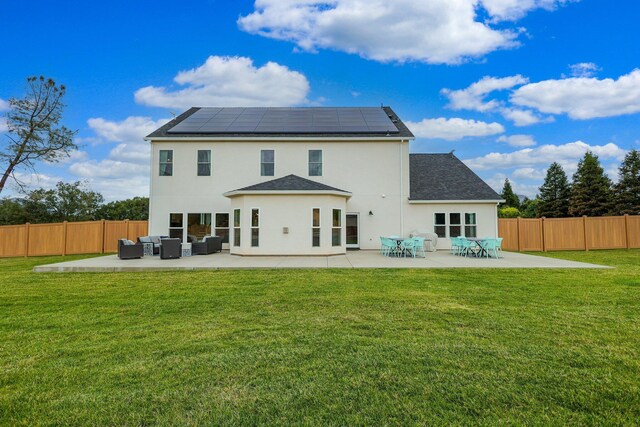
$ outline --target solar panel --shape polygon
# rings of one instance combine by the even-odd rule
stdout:
[[[382,108],[374,107],[315,108],[311,107],[305,108],[243,108],[239,107],[225,108],[203,107],[167,131],[167,133],[206,134],[243,134],[266,133],[291,134],[334,134],[355,133],[392,134],[400,132]]]

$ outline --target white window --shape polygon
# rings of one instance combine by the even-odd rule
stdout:
[[[159,150],[159,176],[172,176],[173,172],[173,150]]]
[[[251,247],[259,247],[259,220],[260,214],[258,208],[251,208]]]
[[[341,246],[341,234],[342,236],[341,218],[342,218],[340,209],[333,209],[332,224],[332,246]]]
[[[449,213],[449,237],[457,237],[462,236],[461,217],[461,213]]]
[[[197,176],[211,176],[211,150],[197,150]]]
[[[183,239],[183,232],[184,228],[183,219],[183,213],[169,213],[169,237],[174,238],[178,238]]]
[[[434,233],[438,235],[440,238],[465,236],[466,237],[477,237],[477,217],[476,213],[469,213],[452,212],[448,213],[434,213]],[[464,223],[461,222],[464,217]]]
[[[274,176],[275,168],[275,154],[274,150],[261,150],[261,176]]]
[[[440,238],[445,238],[446,236],[446,214],[444,213],[435,213],[434,218],[434,233]]]
[[[222,243],[229,243],[229,213],[215,213],[215,235],[222,237]]]
[[[205,236],[211,234],[211,213],[189,213],[187,216],[187,238],[193,240],[194,236],[197,240],[201,240]]]
[[[309,150],[308,155],[308,172],[309,176],[322,176],[322,150]]]
[[[241,242],[241,228],[240,223],[241,225],[240,219],[241,221],[241,213],[240,209],[234,209],[234,246],[239,247]]]
[[[477,220],[476,213],[465,213],[465,236],[474,238],[477,237]]]
[[[320,208],[313,208],[312,211],[312,247],[320,247]]]

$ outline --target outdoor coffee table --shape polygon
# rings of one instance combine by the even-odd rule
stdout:
[[[153,256],[154,254],[154,244],[152,243],[143,243],[144,248],[143,249],[143,256]]]
[[[184,257],[191,257],[192,255],[192,244],[190,243],[182,243],[181,250],[181,256]]]

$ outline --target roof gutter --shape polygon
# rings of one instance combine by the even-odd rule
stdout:
[[[492,200],[413,200],[409,199],[409,204],[458,204],[481,203],[487,203],[496,204],[505,202],[505,200],[498,199]]]
[[[212,136],[186,137],[180,136],[174,137],[144,137],[144,141],[157,142],[171,141],[175,142],[182,141],[193,141],[195,142],[204,141],[208,142],[213,141],[219,141],[232,142],[243,141],[247,142],[254,141],[277,141],[290,142],[313,141],[339,141],[343,142],[362,141],[370,142],[373,141],[399,141],[403,142],[409,140],[415,140],[415,137],[408,138],[406,137],[378,137],[374,136],[364,137],[334,137],[320,136],[316,137],[308,136],[286,137],[280,136],[256,137]]]
[[[230,198],[247,195],[331,195],[349,198],[353,195],[348,192],[335,191],[329,190],[235,190],[223,193],[223,196]]]

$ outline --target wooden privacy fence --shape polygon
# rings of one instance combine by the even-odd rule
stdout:
[[[134,241],[140,236],[148,235],[148,221],[102,221],[52,223],[48,224],[31,224],[4,226],[0,226],[0,257],[84,254],[89,253],[108,253],[117,252],[117,241],[121,238],[126,238]]]
[[[502,245],[505,250],[518,251],[549,251],[572,250],[609,249],[619,249],[640,248],[640,216],[633,216],[626,215],[622,216],[561,218],[541,218],[531,219],[519,218],[515,219],[499,218],[498,223],[498,235],[504,239]]]

